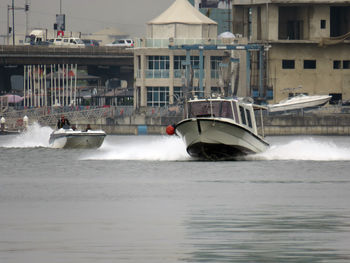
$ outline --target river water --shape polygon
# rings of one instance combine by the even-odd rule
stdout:
[[[187,154],[181,140],[177,137],[155,136],[108,136],[99,150],[74,150],[52,149],[48,147],[48,137],[52,129],[35,125],[25,134],[13,136],[0,136],[0,263],[117,262],[269,262],[341,263],[350,261],[350,137],[267,137],[272,146],[267,152],[238,161],[220,162],[193,161]]]

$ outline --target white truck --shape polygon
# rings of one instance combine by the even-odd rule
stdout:
[[[24,45],[49,45],[49,43],[47,37],[47,29],[35,29],[30,32],[30,34],[25,37]]]

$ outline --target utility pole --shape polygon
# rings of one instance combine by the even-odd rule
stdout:
[[[14,11],[15,9],[14,4],[14,0],[12,0],[12,31],[13,39],[12,43],[13,41],[13,47],[15,44],[15,26],[14,19],[15,21],[14,15]]]
[[[25,31],[26,29],[26,36],[28,33],[28,17],[29,5],[28,0],[26,0],[25,5],[24,7],[15,7],[14,0],[12,0],[12,5],[10,6],[9,4],[7,7],[7,35],[6,33],[7,39],[7,45],[9,45],[9,40],[11,32],[12,30],[12,44],[15,45],[15,10],[24,10],[26,15],[26,26]],[[9,11],[12,10],[12,27],[10,32],[10,30]]]
[[[10,7],[11,6],[7,5],[7,26],[6,33],[7,45],[9,45],[9,33],[10,35],[9,27],[10,29],[9,24],[9,13]]]

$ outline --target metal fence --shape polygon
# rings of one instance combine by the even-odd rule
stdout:
[[[29,120],[29,124],[36,122],[44,126],[55,126],[59,118],[63,115],[70,120],[70,122],[75,124],[84,123],[97,123],[107,119],[114,119],[136,116],[143,116],[146,118],[163,118],[183,117],[183,109],[182,105],[173,106],[173,105],[163,107],[145,107],[135,110],[133,106],[122,106],[100,107],[81,106],[63,107],[51,107],[31,108],[20,110],[10,109],[0,115],[6,119],[6,125],[9,130],[19,130],[23,129],[23,120],[24,116],[27,116]]]

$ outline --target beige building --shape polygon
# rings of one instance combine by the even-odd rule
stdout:
[[[287,97],[293,90],[298,93],[317,94],[331,94],[335,103],[341,100],[350,100],[350,1],[334,0],[253,0],[249,1],[241,0],[233,0],[233,32],[250,38],[251,43],[263,43],[270,46],[266,54],[266,64],[265,95],[270,95],[273,102],[277,102]]]
[[[134,72],[135,76],[134,89],[134,104],[136,108],[145,107],[160,107],[169,105],[177,102],[183,95],[185,84],[184,74],[185,70],[186,51],[181,49],[169,49],[169,45],[194,44],[210,44],[214,45],[218,43],[217,32],[217,23],[202,14],[186,0],[175,0],[173,4],[159,16],[148,22],[147,27],[147,38],[138,40],[135,44],[134,53]],[[213,92],[217,92],[223,84],[219,82],[220,69],[220,64],[225,58],[225,51],[221,50],[205,50],[203,53],[203,69],[204,67],[203,85],[204,95],[208,96]],[[193,50],[189,53],[193,79],[191,87],[195,90],[199,88],[199,70],[200,58],[198,50]],[[229,39],[228,43],[234,39]]]

